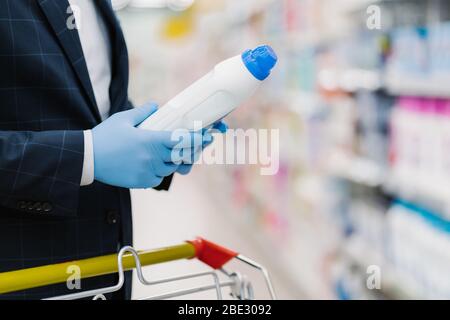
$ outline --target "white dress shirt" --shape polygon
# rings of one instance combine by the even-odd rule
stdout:
[[[88,70],[96,101],[102,120],[108,118],[111,105],[109,91],[112,77],[111,68],[112,61],[111,52],[111,48],[105,23],[94,2],[96,0],[69,0],[75,19],[84,55]],[[85,186],[93,183],[94,179],[94,156],[92,134],[90,130],[84,131],[84,159],[81,186]]]

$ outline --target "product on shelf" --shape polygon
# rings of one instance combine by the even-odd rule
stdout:
[[[386,71],[386,83],[389,90],[394,93],[433,97],[449,97],[449,94],[446,83],[450,80],[450,23],[446,22],[444,23],[434,23],[429,26],[419,27],[404,27],[396,29],[391,33],[391,53],[387,60]]]
[[[406,179],[410,178],[414,181],[434,181],[433,187],[442,190],[450,190],[450,170],[450,157],[447,151],[450,144],[450,100],[410,97],[400,97],[393,112],[391,123],[391,141],[390,158],[393,174]]]
[[[389,260],[403,282],[420,297],[432,299],[450,299],[450,275],[449,271],[450,259],[450,221],[443,219],[434,213],[418,206],[398,200],[393,205],[387,213],[387,222],[389,230],[389,235],[387,244]]]

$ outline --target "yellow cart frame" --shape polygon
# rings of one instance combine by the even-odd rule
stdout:
[[[182,244],[148,251],[136,251],[131,247],[124,247],[119,253],[98,257],[38,267],[8,272],[0,273],[0,294],[8,293],[46,286],[66,282],[68,277],[67,269],[76,265],[79,269],[82,279],[90,278],[115,273],[119,273],[119,281],[117,285],[106,288],[51,298],[53,300],[70,300],[91,297],[95,299],[104,299],[104,294],[120,290],[124,283],[124,272],[136,269],[139,281],[145,285],[153,285],[199,277],[211,276],[214,280],[214,284],[182,290],[152,297],[145,298],[145,300],[174,298],[197,292],[216,289],[217,299],[222,299],[221,288],[226,287],[231,287],[233,296],[238,299],[253,299],[253,288],[246,278],[237,273],[229,273],[222,267],[232,259],[236,259],[262,272],[270,295],[272,299],[276,297],[268,271],[257,263],[233,251],[201,238],[196,239]],[[142,266],[149,266],[173,261],[196,258],[211,267],[215,271],[187,275],[151,282],[146,280],[142,273]],[[229,280],[220,282],[215,270],[221,271]]]

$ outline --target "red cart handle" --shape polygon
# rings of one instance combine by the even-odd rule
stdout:
[[[195,257],[199,260],[216,270],[221,268],[227,263],[238,256],[238,253],[209,241],[199,237],[194,240],[187,242],[194,246],[196,253]]]

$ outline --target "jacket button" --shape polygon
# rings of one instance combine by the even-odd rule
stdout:
[[[47,213],[52,211],[53,209],[53,207],[51,203],[46,202],[42,204],[42,211],[46,212]]]
[[[27,207],[27,203],[24,201],[18,201],[17,204],[17,208],[21,210],[25,210]]]
[[[27,207],[25,208],[29,211],[34,211],[34,209],[35,203],[33,202],[27,202]]]
[[[107,223],[112,225],[117,223],[119,218],[119,215],[117,211],[108,211],[107,214],[107,218],[106,216]]]
[[[43,206],[41,202],[36,202],[33,207],[34,211],[39,212],[41,212],[43,210]]]

